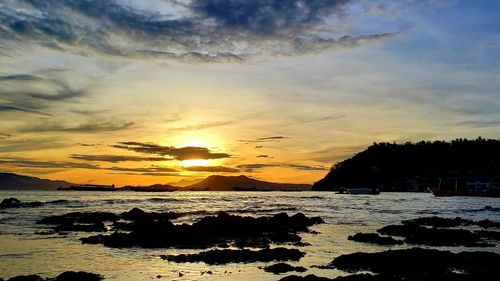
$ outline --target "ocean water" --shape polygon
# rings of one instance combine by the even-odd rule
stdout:
[[[202,263],[175,263],[162,260],[159,255],[198,252],[197,250],[161,249],[122,249],[108,248],[101,245],[82,245],[78,238],[92,235],[88,233],[61,235],[41,235],[35,233],[47,229],[42,225],[37,225],[36,221],[46,216],[78,211],[106,211],[118,213],[137,207],[147,211],[171,211],[187,214],[173,223],[191,223],[204,216],[222,211],[239,215],[251,216],[272,215],[283,211],[290,215],[301,212],[309,216],[320,216],[327,223],[310,228],[316,233],[302,233],[303,241],[311,244],[300,249],[308,254],[298,262],[288,262],[293,265],[301,265],[309,269],[305,274],[313,273],[320,276],[333,277],[347,274],[341,271],[312,267],[326,264],[339,255],[360,251],[370,252],[409,247],[405,245],[392,247],[371,245],[347,240],[347,236],[360,232],[372,232],[384,225],[398,223],[402,220],[426,216],[459,217],[477,220],[487,219],[500,221],[500,212],[485,210],[485,206],[500,207],[500,198],[455,197],[437,198],[427,193],[383,193],[377,196],[361,195],[341,195],[325,192],[170,192],[164,193],[48,191],[0,191],[0,200],[13,196],[23,201],[38,201],[47,203],[43,207],[0,210],[0,277],[6,278],[26,274],[38,274],[44,277],[52,277],[69,270],[94,272],[104,275],[107,280],[152,280],[161,274],[163,280],[277,280],[286,275],[278,276],[258,268],[272,263],[229,264],[213,266]],[[444,250],[461,251],[485,250],[500,253],[500,246],[485,248],[439,247]]]

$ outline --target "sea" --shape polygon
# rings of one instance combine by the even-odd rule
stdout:
[[[427,216],[458,217],[476,220],[488,219],[500,222],[500,198],[458,197],[435,197],[428,193],[382,193],[378,195],[345,195],[328,192],[175,192],[155,193],[127,192],[29,191],[0,191],[0,200],[11,197],[17,198],[24,202],[37,201],[46,203],[42,207],[5,209],[0,211],[0,277],[6,279],[18,275],[37,274],[43,277],[53,277],[65,271],[86,271],[104,275],[106,280],[277,280],[291,274],[313,274],[330,278],[348,274],[338,270],[321,268],[339,255],[357,252],[373,252],[410,247],[406,245],[387,247],[349,241],[347,237],[359,232],[373,232],[386,225],[399,223],[403,220]],[[56,234],[44,235],[39,233],[49,229],[35,222],[47,216],[79,211],[103,211],[121,213],[135,207],[148,211],[168,211],[186,214],[172,222],[177,223],[193,223],[202,217],[223,211],[234,215],[251,216],[266,216],[284,212],[290,215],[300,212],[308,216],[319,216],[327,223],[311,227],[312,232],[299,234],[307,245],[299,248],[307,254],[299,262],[287,262],[292,265],[301,265],[309,270],[304,273],[292,273],[277,275],[263,271],[262,267],[277,262],[235,263],[214,266],[201,263],[177,263],[161,260],[160,255],[169,254],[194,253],[202,250],[128,248],[124,249],[110,248],[99,245],[82,244],[78,238],[93,235],[88,233]],[[484,248],[458,247],[438,247],[443,250],[460,251],[489,251],[500,253],[500,245]],[[486,210],[485,206],[491,206],[497,210]]]

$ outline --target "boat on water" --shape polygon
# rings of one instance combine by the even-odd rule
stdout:
[[[69,187],[63,187],[56,189],[58,190],[62,190],[81,191],[114,191],[119,190],[114,186],[116,185],[105,185],[87,184],[83,184],[79,185],[73,185]]]
[[[500,197],[500,184],[495,181],[485,181],[484,179],[474,178],[457,178],[439,178],[438,187],[436,188],[429,187],[428,189],[433,195],[438,197],[459,196],[491,197]]]

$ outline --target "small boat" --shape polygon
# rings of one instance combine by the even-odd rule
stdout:
[[[115,191],[117,190],[114,185],[106,185],[86,184],[82,184],[80,185],[73,185],[69,187],[63,188],[58,188],[58,190],[62,190],[81,191]]]
[[[485,181],[477,178],[473,179],[461,178],[439,178],[438,188],[433,188],[429,187],[428,189],[433,195],[438,197],[459,196],[491,197],[500,197],[500,185],[497,183],[489,181]]]

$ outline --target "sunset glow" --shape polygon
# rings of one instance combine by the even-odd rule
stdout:
[[[375,142],[397,142],[474,137],[496,138],[500,129],[499,67],[498,1],[289,1],[297,8],[280,10],[266,1],[76,1],[9,1],[1,6],[0,91],[0,167],[2,171],[84,183],[89,182],[113,184],[173,182],[215,174],[249,176],[265,180],[298,183],[312,183],[324,177],[332,165],[351,156]],[[221,6],[237,3],[219,13],[209,9],[214,2]]]

